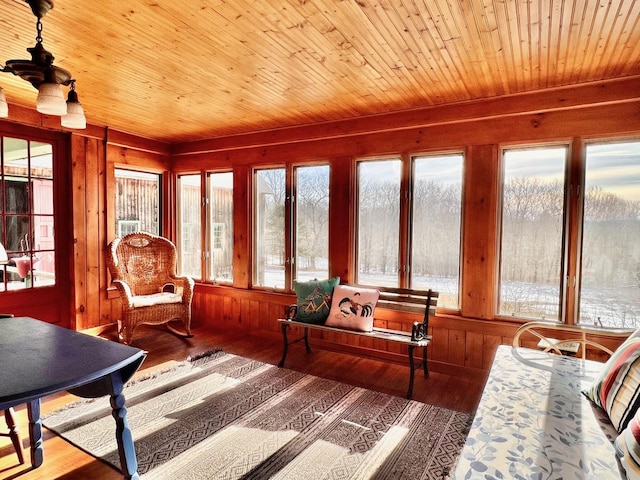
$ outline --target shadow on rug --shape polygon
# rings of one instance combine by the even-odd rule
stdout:
[[[470,415],[289,370],[216,350],[206,353],[163,372],[133,380],[125,389],[129,420],[136,448],[139,472],[144,479],[352,479],[441,479],[446,477],[460,452],[466,436]],[[46,416],[44,425],[83,450],[119,468],[119,462],[114,432],[115,426],[107,396],[100,399],[77,402]]]

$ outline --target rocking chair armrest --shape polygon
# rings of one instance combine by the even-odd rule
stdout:
[[[113,280],[112,284],[115,286],[118,291],[123,302],[123,306],[125,306],[128,308],[132,308],[132,301],[133,295],[132,290],[129,284],[122,280]]]
[[[191,277],[183,276],[172,276],[169,281],[177,287],[182,289],[183,299],[185,303],[190,303],[193,296],[195,281]]]

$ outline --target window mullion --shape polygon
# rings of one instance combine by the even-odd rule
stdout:
[[[400,193],[399,246],[399,257],[398,259],[399,265],[398,279],[400,288],[410,288],[410,282],[411,274],[410,270],[411,256],[410,257],[412,238],[411,232],[412,200],[412,160],[408,154],[403,154],[402,159]]]
[[[209,174],[202,173],[203,177],[201,194],[202,196],[202,201],[201,224],[203,227],[201,231],[202,253],[203,251],[201,262],[202,280],[209,279],[212,275],[210,267],[210,259],[212,246],[211,243],[211,239],[212,227],[209,220],[211,217],[211,200],[209,196],[211,178]]]
[[[566,219],[565,224],[565,244],[563,286],[562,312],[564,321],[569,324],[577,324],[578,316],[578,272],[580,263],[581,225],[581,219],[583,208],[584,174],[584,145],[580,137],[573,140],[569,158],[568,177],[569,193],[565,210]]]
[[[294,254],[294,231],[295,211],[294,213],[295,204],[294,197],[295,193],[294,180],[295,170],[289,165],[285,170],[285,193],[284,216],[284,251],[285,259],[284,272],[285,290],[292,289]]]

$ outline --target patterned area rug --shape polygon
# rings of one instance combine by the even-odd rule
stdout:
[[[125,388],[129,421],[134,437],[140,475],[144,479],[366,479],[441,479],[447,476],[463,445],[470,420],[470,415],[289,370],[223,352],[210,352],[149,377],[136,379]],[[79,401],[49,415],[44,420],[45,426],[85,451],[119,468],[119,462],[114,435],[115,425],[107,397],[95,400]]]

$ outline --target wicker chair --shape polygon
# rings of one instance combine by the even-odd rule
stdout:
[[[122,343],[131,344],[135,328],[142,323],[154,325],[167,324],[167,328],[175,334],[190,338],[191,308],[194,286],[193,278],[176,275],[176,249],[174,244],[165,238],[141,232],[135,232],[116,239],[109,244],[107,252],[107,263],[112,280],[120,295],[122,302],[122,317],[118,322],[118,337]],[[179,319],[182,323],[182,331],[175,329],[168,322]]]

